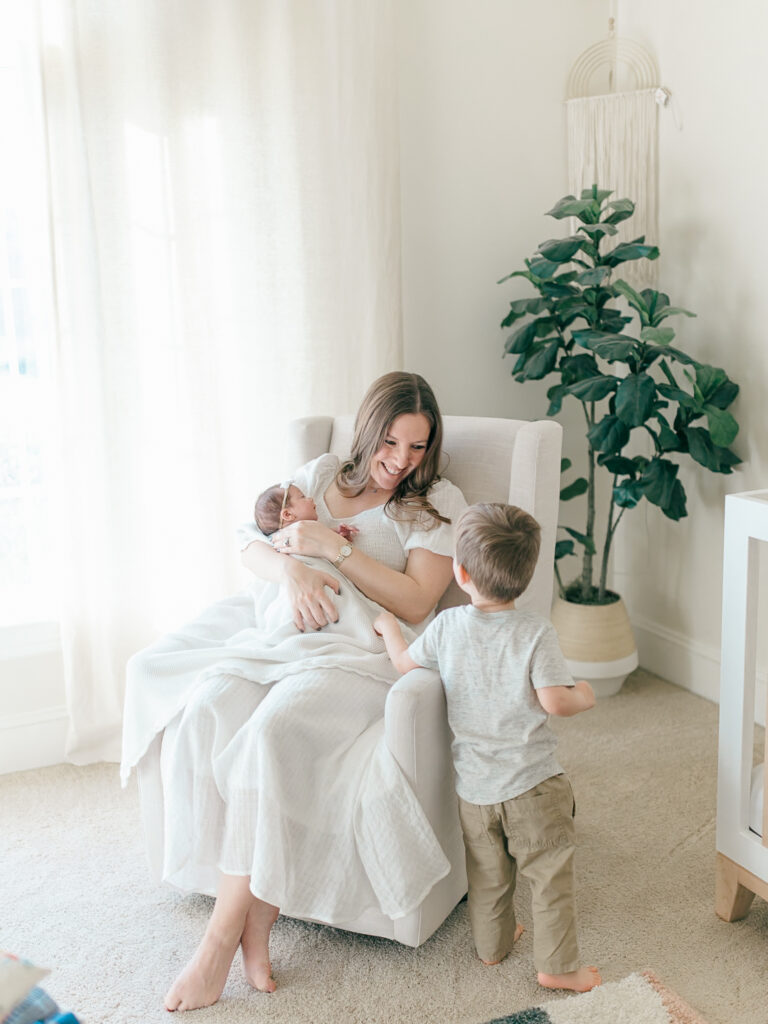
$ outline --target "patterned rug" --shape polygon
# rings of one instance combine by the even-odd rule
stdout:
[[[703,1018],[678,996],[666,987],[650,972],[634,973],[621,981],[606,983],[586,993],[544,1003],[538,1006],[497,1018],[486,1024],[706,1024]]]

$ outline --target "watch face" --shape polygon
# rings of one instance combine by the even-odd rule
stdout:
[[[347,557],[352,553],[352,548],[350,545],[346,544],[341,547],[340,551],[340,555]]]

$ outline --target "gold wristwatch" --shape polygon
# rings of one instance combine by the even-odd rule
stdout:
[[[341,546],[338,556],[334,559],[333,563],[335,566],[340,567],[342,563],[352,552],[352,546],[346,543]]]

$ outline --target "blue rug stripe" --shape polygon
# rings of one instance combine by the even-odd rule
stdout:
[[[487,1024],[551,1024],[551,1019],[547,1011],[538,1007],[533,1007],[502,1017],[494,1019]]]

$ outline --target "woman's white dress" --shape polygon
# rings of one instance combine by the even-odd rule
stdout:
[[[152,859],[164,880],[184,890],[215,893],[219,872],[250,876],[252,892],[287,914],[342,925],[375,906],[394,919],[413,911],[450,866],[411,788],[384,742],[384,703],[397,676],[370,624],[378,608],[326,561],[321,564],[340,579],[339,622],[319,632],[299,633],[287,617],[268,613],[267,588],[255,596],[250,589],[213,606],[191,624],[133,657],[128,666],[122,772],[124,781],[150,750],[160,750],[162,829],[149,837]],[[422,548],[447,556],[453,553],[453,526],[428,527],[430,520],[398,522],[376,507],[344,521],[359,528],[354,547],[401,572],[411,549]],[[327,454],[303,467],[293,478],[298,487],[317,502],[319,520],[333,527],[343,522],[330,515],[323,498],[339,466],[338,458]],[[466,503],[458,488],[442,480],[429,492],[432,505],[454,522]],[[243,546],[260,536],[254,524],[242,529]]]

